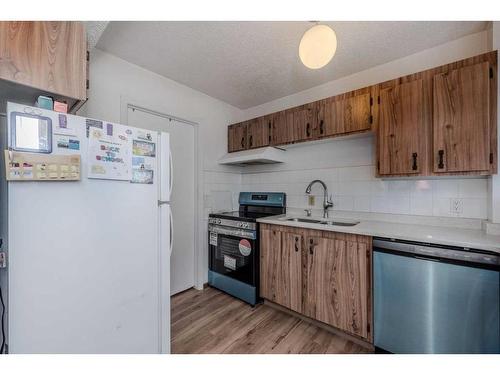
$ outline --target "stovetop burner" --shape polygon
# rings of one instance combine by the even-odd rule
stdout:
[[[257,221],[255,220],[259,218],[274,215],[271,213],[252,212],[244,211],[233,211],[229,212],[222,212],[209,215],[212,217],[216,217],[230,219],[243,219]]]
[[[216,218],[249,222],[254,222],[259,218],[282,214],[286,212],[286,194],[284,193],[241,192],[239,196],[239,210],[226,212],[215,213],[208,215],[212,218]]]

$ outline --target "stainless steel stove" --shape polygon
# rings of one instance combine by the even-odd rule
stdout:
[[[216,213],[209,215],[209,270],[208,281],[209,285],[224,291],[253,305],[257,304],[259,297],[259,242],[257,218],[282,214],[286,213],[286,193],[266,192],[241,192],[239,196],[239,211]]]

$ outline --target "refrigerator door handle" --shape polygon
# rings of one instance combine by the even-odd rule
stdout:
[[[173,164],[172,153],[169,147],[169,163],[170,167],[169,180],[169,195],[167,196],[171,197],[173,186]]]
[[[171,256],[173,249],[173,230],[174,232],[173,225],[173,219],[172,210],[170,206],[169,214],[170,218],[169,222],[170,228],[170,243],[169,256]]]
[[[159,193],[159,200],[163,202],[168,202],[172,199],[170,196],[173,188],[172,173],[173,164],[172,159],[172,155],[170,149],[170,137],[168,133],[164,132],[159,132],[158,152],[160,156],[158,166],[158,175],[160,176]]]

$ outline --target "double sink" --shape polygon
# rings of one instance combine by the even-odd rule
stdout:
[[[289,221],[305,223],[313,224],[317,224],[333,226],[354,226],[360,223],[359,221],[337,220],[322,219],[302,218],[293,217],[291,218],[287,218],[283,220],[285,221]]]

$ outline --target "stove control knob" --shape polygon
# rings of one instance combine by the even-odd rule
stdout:
[[[221,219],[217,219],[217,224],[221,224]]]
[[[242,227],[244,228],[248,228],[249,226],[249,224],[247,223],[242,223]]]
[[[238,221],[237,226],[241,228],[243,224],[244,223],[239,222]]]

